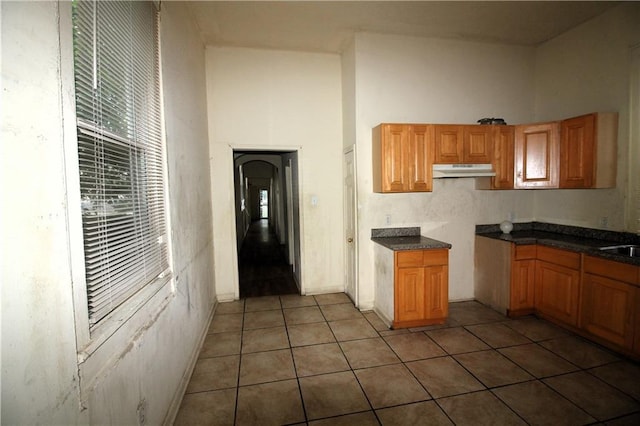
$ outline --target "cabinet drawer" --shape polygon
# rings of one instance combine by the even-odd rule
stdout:
[[[423,267],[423,250],[404,250],[396,252],[396,264],[398,268],[407,267]]]
[[[515,245],[515,260],[534,259],[536,258],[536,245]]]
[[[448,249],[433,249],[431,250],[426,250],[423,252],[424,254],[423,262],[424,266],[429,266],[448,265]]]
[[[396,254],[396,264],[398,268],[407,267],[416,267],[446,265],[448,265],[448,249],[426,249],[424,250],[416,250],[398,251]]]
[[[580,254],[578,253],[566,250],[552,248],[544,246],[537,246],[537,259],[558,265],[564,266],[571,269],[578,270],[580,269]]]
[[[585,272],[633,284],[638,284],[638,272],[639,268],[637,266],[600,258],[591,256],[585,256],[584,265],[584,270]]]

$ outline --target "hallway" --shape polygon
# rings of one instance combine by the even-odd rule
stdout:
[[[239,276],[240,298],[294,294],[299,294],[293,275],[292,266],[288,264],[285,254],[285,246],[280,245],[275,234],[270,228],[266,218],[252,222],[247,233],[238,257]]]

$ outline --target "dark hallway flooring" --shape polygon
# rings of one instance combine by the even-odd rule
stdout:
[[[249,228],[238,257],[240,298],[293,294],[299,294],[293,275],[292,266],[288,264],[284,249],[279,243],[276,236],[269,226],[267,219],[261,219],[252,223]]]

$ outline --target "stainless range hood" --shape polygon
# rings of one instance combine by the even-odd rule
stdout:
[[[433,178],[481,177],[492,177],[496,175],[491,164],[433,164]]]

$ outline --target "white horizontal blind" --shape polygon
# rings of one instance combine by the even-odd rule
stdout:
[[[80,178],[86,275],[90,328],[97,324],[116,308],[146,285],[163,275],[168,268],[164,191],[163,150],[161,131],[158,36],[158,14],[152,2],[76,1],[73,5],[75,84]]]

